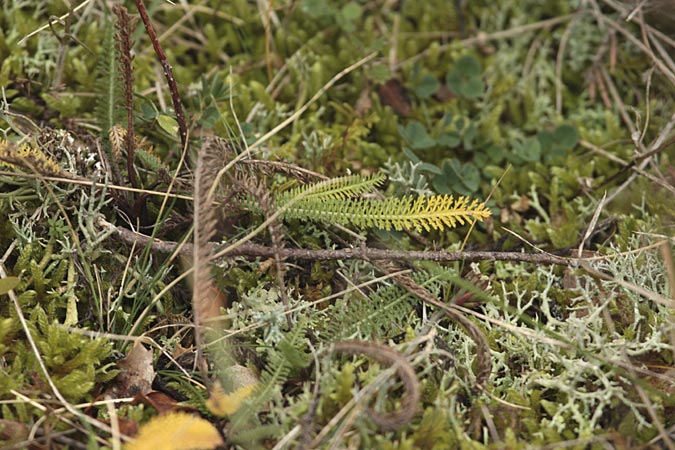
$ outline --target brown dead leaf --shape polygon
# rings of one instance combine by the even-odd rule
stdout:
[[[450,90],[447,86],[446,84],[441,84],[439,88],[435,94],[434,95],[435,98],[441,102],[447,102],[453,99],[456,96]]]
[[[207,288],[206,294],[204,297],[204,303],[202,313],[202,320],[207,321],[219,317],[221,314],[221,308],[226,308],[228,303],[227,296],[219,289],[211,284]]]
[[[119,429],[121,434],[127,436],[135,436],[138,432],[139,428],[138,421],[134,420],[123,417],[118,417],[117,420]]]
[[[151,392],[151,387],[155,374],[153,363],[153,354],[152,350],[148,350],[141,344],[136,342],[125,358],[118,362],[118,367],[121,371],[115,379],[113,387],[106,393],[113,398],[133,397]]]
[[[361,118],[365,116],[366,113],[371,109],[372,105],[372,101],[370,96],[371,92],[370,88],[366,86],[366,88],[362,90],[356,103],[355,108],[355,112],[356,116]]]
[[[405,117],[410,116],[411,108],[406,89],[402,82],[398,79],[392,78],[386,82],[386,83],[379,87],[378,92],[379,97],[382,104],[389,106],[398,114]]]
[[[135,397],[133,404],[143,403],[144,404],[152,407],[161,415],[177,411],[196,413],[197,409],[193,407],[179,404],[177,400],[164,393],[157,391],[152,391],[146,394],[140,394]]]
[[[192,349],[184,347],[179,344],[177,344],[171,354],[171,357],[176,360],[177,360],[187,353],[191,353]]]
[[[28,438],[30,430],[26,424],[8,420],[0,419],[0,441],[7,444],[13,442],[17,442],[26,440]]]
[[[510,205],[510,208],[514,211],[519,212],[523,212],[527,211],[530,207],[530,201],[528,197],[524,195],[522,195],[519,199]]]

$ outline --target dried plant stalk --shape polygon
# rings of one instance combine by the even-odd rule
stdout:
[[[135,144],[134,139],[134,119],[133,96],[133,68],[132,66],[133,56],[131,52],[133,44],[131,37],[134,31],[136,24],[129,14],[126,8],[118,5],[113,5],[113,11],[118,19],[115,25],[117,32],[115,36],[116,44],[122,68],[122,79],[124,83],[124,96],[127,113],[127,127],[125,141],[127,153],[127,168],[130,184],[135,188],[139,187],[136,179],[134,167]]]
[[[196,163],[193,202],[194,213],[193,220],[194,224],[193,239],[193,310],[195,329],[195,342],[203,378],[206,380],[206,369],[200,356],[203,338],[203,326],[206,321],[218,315],[222,299],[217,289],[213,284],[209,270],[208,263],[212,255],[212,246],[210,241],[216,233],[217,215],[213,196],[210,192],[218,171],[224,160],[224,155],[232,153],[229,142],[219,138],[207,138],[199,152]]]

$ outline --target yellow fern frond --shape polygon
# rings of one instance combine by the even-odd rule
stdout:
[[[7,167],[18,168],[46,175],[61,175],[62,171],[58,163],[38,149],[27,144],[19,145],[0,139],[0,164]]]
[[[438,195],[434,196],[409,196],[380,200],[369,198],[343,199],[330,199],[317,202],[312,199],[302,200],[288,208],[285,214],[286,218],[318,220],[363,228],[377,228],[387,230],[414,229],[419,232],[451,228],[475,220],[482,220],[491,214],[484,203],[461,196],[456,198],[448,195]]]

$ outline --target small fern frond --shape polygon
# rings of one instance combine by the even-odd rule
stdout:
[[[287,218],[324,221],[344,225],[351,225],[361,228],[377,228],[385,230],[393,230],[414,229],[419,232],[452,228],[474,220],[482,220],[491,214],[483,203],[461,196],[437,195],[435,196],[408,196],[380,200],[369,198],[345,199],[322,199],[318,201],[313,197],[301,200],[289,206],[283,217]]]
[[[343,200],[351,197],[355,197],[370,192],[383,183],[386,178],[385,175],[379,174],[369,176],[357,175],[347,176],[329,179],[316,183],[297,187],[284,192],[275,198],[275,207],[282,207],[295,198],[300,197],[305,201]]]
[[[407,327],[412,326],[417,316],[414,311],[418,300],[398,284],[383,285],[365,296],[361,293],[347,295],[331,306],[331,320],[320,325],[319,334],[324,341],[329,342],[344,339],[374,339],[384,342],[395,335],[405,331]],[[456,272],[451,269],[431,266],[432,270],[422,270],[411,275],[414,281],[435,296],[441,298],[443,289],[447,289],[451,284],[448,279]]]
[[[140,159],[144,167],[149,170],[155,173],[161,170],[169,171],[168,168],[154,152],[151,148],[147,149],[141,148],[137,148],[136,152],[136,156]]]
[[[123,118],[120,99],[122,98],[122,93],[120,84],[118,64],[118,53],[115,48],[114,35],[114,29],[111,21],[107,20],[103,33],[102,46],[97,68],[98,78],[95,89],[97,101],[95,109],[95,116],[101,129],[102,136],[105,136],[110,133],[114,125],[120,123]]]
[[[309,362],[305,331],[310,322],[306,319],[301,319],[292,330],[288,331],[274,348],[269,348],[269,357],[267,366],[263,371],[254,392],[230,418],[230,433],[229,438],[236,443],[246,442],[246,448],[257,448],[252,445],[262,439],[279,435],[283,430],[278,426],[267,426],[260,423],[258,415],[263,406],[273,401],[280,401],[281,387],[288,379],[294,369],[298,370],[307,366]]]

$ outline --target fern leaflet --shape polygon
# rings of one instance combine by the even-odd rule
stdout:
[[[322,181],[314,184],[301,186],[284,192],[275,199],[275,203],[277,207],[282,207],[288,203],[294,198],[302,196],[305,201],[314,200],[345,199],[358,196],[371,191],[383,183],[386,177],[381,174],[377,174],[367,177],[360,175],[355,175],[335,178]]]

